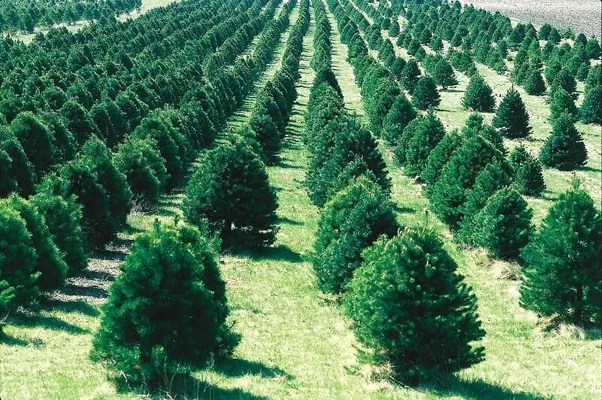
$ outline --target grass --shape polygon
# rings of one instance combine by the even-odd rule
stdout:
[[[443,236],[447,247],[478,297],[480,313],[487,335],[483,341],[488,353],[486,361],[442,382],[418,389],[406,388],[388,379],[372,376],[378,370],[357,363],[354,337],[338,306],[320,295],[314,285],[314,277],[308,257],[312,247],[319,214],[308,198],[304,186],[307,153],[301,142],[303,118],[314,73],[309,66],[314,29],[313,22],[304,42],[297,99],[279,163],[268,168],[270,181],[278,192],[280,228],[275,246],[261,253],[225,254],[221,260],[221,269],[226,282],[234,329],[243,336],[232,361],[195,373],[193,377],[176,385],[170,395],[177,398],[240,399],[425,399],[451,398],[486,399],[600,398],[600,339],[576,339],[568,335],[544,335],[537,329],[535,316],[518,306],[516,281],[500,279],[495,272],[509,267],[488,259],[481,251],[464,249],[454,244],[443,224],[433,218],[426,219],[424,210],[428,205],[418,186],[394,163],[390,150],[380,144],[393,181],[393,200],[397,203],[398,219],[406,225],[428,224]],[[99,323],[99,307],[122,259],[126,256],[132,239],[140,232],[149,230],[155,218],[168,222],[181,213],[179,205],[184,194],[176,193],[163,198],[156,214],[133,213],[128,219],[129,226],[116,245],[92,262],[88,271],[43,305],[40,314],[12,314],[0,345],[0,397],[8,399],[133,399],[133,394],[118,393],[107,379],[103,366],[88,359],[92,335]],[[350,66],[346,61],[347,50],[338,37],[335,21],[329,12],[333,30],[333,67],[344,93],[347,108],[364,118],[361,97]],[[273,63],[262,78],[261,83],[278,68],[284,48],[282,42]],[[242,124],[249,114],[244,112],[231,120],[232,124]]]

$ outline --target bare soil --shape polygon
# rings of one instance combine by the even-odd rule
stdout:
[[[558,28],[564,28],[569,27],[577,33],[583,32],[587,37],[594,35],[600,39],[602,28],[602,4],[600,0],[477,0],[459,0],[464,4],[471,4],[490,11],[498,11],[506,16],[539,26],[548,23]]]

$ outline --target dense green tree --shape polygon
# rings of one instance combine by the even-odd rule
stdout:
[[[6,171],[8,177],[14,178],[14,182],[9,184],[10,191],[15,191],[25,197],[27,197],[33,192],[35,179],[34,168],[25,153],[20,143],[9,130],[0,126],[0,149],[2,149],[11,161],[10,164],[3,165],[3,172]],[[17,189],[13,188],[16,183]]]
[[[433,76],[437,85],[442,86],[444,90],[451,86],[454,86],[458,84],[455,74],[451,65],[443,58],[438,61],[433,70]]]
[[[179,373],[190,373],[190,368],[204,365],[212,355],[230,355],[239,338],[225,325],[229,310],[226,298],[225,283],[221,277],[212,242],[196,229],[188,226],[174,227],[160,226],[157,222],[153,231],[139,235],[130,254],[120,268],[121,272],[111,287],[109,297],[103,308],[101,323],[93,342],[92,358],[106,361],[116,379],[131,386],[143,385],[149,388],[167,387],[172,376]]]
[[[552,133],[545,142],[541,150],[539,157],[541,161],[544,165],[562,170],[572,170],[584,166],[587,161],[587,151],[581,133],[576,129],[572,120],[572,116],[567,113],[563,113],[555,121]]]
[[[411,176],[420,176],[426,166],[429,155],[445,135],[445,129],[441,121],[436,116],[432,110],[424,117],[420,118],[420,122],[414,131],[408,142],[405,157],[405,173]]]
[[[495,101],[493,97],[493,92],[491,88],[478,73],[471,77],[468,87],[462,99],[463,108],[476,111],[489,112],[493,110],[495,106]]]
[[[398,138],[409,123],[416,118],[417,114],[412,105],[404,94],[402,92],[397,98],[391,107],[385,118],[381,135],[388,143],[393,145],[396,144]]]
[[[602,86],[597,86],[590,89],[585,93],[585,97],[579,111],[580,118],[584,123],[589,124],[602,124]]]
[[[542,316],[548,317],[558,315],[562,321],[582,325],[598,325],[602,319],[599,305],[602,300],[602,219],[600,213],[590,195],[576,184],[572,189],[561,195],[545,217],[539,230],[521,254],[526,263],[523,268],[524,278],[520,288],[520,306],[531,310]]]
[[[88,140],[92,138],[93,136],[98,134],[98,128],[91,117],[85,111],[80,104],[72,100],[69,100],[60,108],[59,113],[65,122],[66,121],[68,130],[73,134],[77,144],[82,145]]]
[[[394,236],[398,229],[392,204],[388,197],[377,184],[364,177],[353,180],[350,184],[335,195],[325,206],[320,214],[314,247],[312,262],[317,279],[318,287],[324,292],[338,293],[344,290],[361,260],[361,254],[365,247],[370,246],[380,235]]]
[[[47,172],[54,163],[54,152],[53,139],[47,126],[40,121],[32,112],[22,112],[16,116],[11,123],[10,129],[13,134],[20,142],[26,155],[33,166],[36,174],[40,176]]]
[[[424,189],[427,197],[431,194],[433,185],[437,182],[445,165],[451,158],[455,150],[460,147],[464,139],[457,131],[453,131],[442,138],[429,155],[424,169],[421,176],[426,185]]]
[[[527,151],[525,147],[521,145],[515,148],[510,155],[510,161],[514,171],[515,188],[522,194],[528,196],[540,196],[546,188],[543,175],[541,162]]]
[[[245,141],[233,140],[209,151],[204,155],[186,190],[183,206],[186,220],[197,226],[207,220],[212,228],[220,234],[225,247],[238,246],[262,247],[273,243],[277,232],[276,221],[277,200],[274,189],[270,187],[265,166]]]
[[[436,107],[440,104],[441,100],[435,81],[432,77],[428,76],[424,76],[419,79],[412,96],[412,104],[417,108],[424,111],[432,107]]]
[[[401,83],[406,90],[410,93],[412,93],[421,75],[420,69],[416,61],[412,57],[406,64],[401,74]]]
[[[578,110],[572,97],[568,92],[561,88],[558,88],[552,92],[550,107],[550,119],[553,123],[557,119],[562,115],[566,113],[570,114],[571,119],[575,121],[578,115]]]
[[[499,130],[503,136],[511,139],[524,138],[529,136],[532,130],[529,124],[529,116],[527,112],[526,107],[521,98],[517,90],[511,88],[506,94],[500,104],[492,121],[492,125]]]
[[[274,163],[277,159],[277,154],[281,147],[281,135],[276,125],[264,107],[256,107],[252,114],[248,124],[249,129],[254,133],[256,139],[260,145],[263,155],[269,163]]]
[[[445,250],[441,241],[435,234],[428,231],[408,229],[389,241],[384,238],[378,241],[364,253],[364,263],[357,269],[350,286],[350,293],[345,300],[345,311],[352,321],[352,328],[359,342],[371,351],[367,353],[374,362],[392,364],[397,379],[408,384],[417,384],[443,373],[452,373],[480,362],[484,359],[484,348],[471,343],[485,336],[477,314],[476,298],[457,271],[457,265]]]
[[[546,90],[546,85],[541,74],[538,70],[532,70],[526,78],[523,86],[527,94],[531,95],[540,96],[544,94]]]
[[[569,72],[567,68],[562,68],[556,75],[552,83],[551,88],[552,92],[558,88],[562,88],[570,94],[572,95],[577,89],[577,84],[576,80],[573,75]]]

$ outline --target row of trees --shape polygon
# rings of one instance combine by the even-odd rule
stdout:
[[[93,20],[110,19],[120,14],[139,8],[142,4],[142,0],[88,0],[76,2],[66,0],[49,2],[36,0],[25,2],[18,0],[1,0],[0,5],[0,32],[11,32],[20,30],[32,33],[37,26],[51,26],[61,23],[72,23],[83,20]]]

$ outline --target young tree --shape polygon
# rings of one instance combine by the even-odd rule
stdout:
[[[532,196],[537,197],[541,195],[546,188],[543,175],[541,162],[536,158],[521,145],[513,150],[513,151],[510,155],[510,161],[514,171],[514,176],[515,188],[522,194],[526,196]]]
[[[266,158],[267,162],[272,164],[276,162],[277,158],[277,154],[281,147],[281,135],[277,127],[271,117],[267,113],[266,108],[261,106],[254,109],[248,124],[249,128],[255,135],[255,137],[261,147],[262,157]]]
[[[415,107],[423,111],[428,109],[432,107],[436,107],[440,104],[441,100],[435,81],[431,76],[425,76],[419,79],[412,96],[412,102]]]
[[[458,84],[455,74],[451,65],[443,58],[435,64],[433,72],[433,76],[437,85],[442,86],[444,90],[451,86],[454,86]]]
[[[568,92],[561,88],[557,88],[557,89],[553,91],[551,96],[550,113],[550,121],[553,122],[557,119],[563,114],[566,113],[570,114],[571,121],[576,121],[578,115],[578,111],[574,101],[572,97]]]
[[[405,173],[411,176],[420,176],[426,165],[429,155],[445,135],[445,128],[441,122],[431,110],[425,117],[420,119],[420,121],[408,143],[405,158]]]
[[[239,338],[225,325],[229,310],[226,298],[225,283],[221,277],[216,259],[216,251],[211,242],[196,229],[188,226],[172,227],[160,226],[157,221],[153,231],[139,235],[130,254],[120,268],[121,272],[111,287],[108,300],[104,305],[100,328],[95,335],[93,343],[92,359],[105,361],[117,380],[132,386],[143,385],[152,389],[168,385],[170,377],[178,373],[189,372],[189,368],[201,366],[213,355],[230,355]]]
[[[27,197],[33,192],[35,179],[34,168],[24,151],[20,143],[8,129],[0,126],[0,149],[4,151],[10,160],[10,164],[7,163],[3,165],[3,174],[6,170],[6,177],[15,181],[10,185],[11,191],[15,191],[25,197]],[[13,188],[16,183],[17,189]],[[7,195],[11,192],[5,193]]]
[[[421,176],[426,185],[424,189],[426,196],[429,197],[432,192],[433,185],[437,182],[445,165],[451,158],[455,150],[459,148],[463,142],[464,139],[456,130],[443,137],[439,143],[435,147],[428,156],[426,164]]]
[[[560,170],[572,170],[584,166],[587,161],[587,151],[581,134],[575,127],[571,116],[567,113],[563,113],[555,121],[552,133],[545,142],[541,150],[539,157],[542,163],[547,166],[556,168]]]
[[[376,183],[363,176],[353,180],[350,184],[335,195],[325,206],[320,214],[314,247],[312,262],[317,279],[318,286],[323,292],[339,293],[344,290],[361,260],[361,252],[381,235],[394,236],[398,229],[392,204],[388,197]]]
[[[507,187],[499,190],[488,199],[485,207],[473,217],[473,237],[475,244],[486,248],[490,256],[507,260],[515,260],[519,257],[521,249],[528,244],[533,228],[531,222],[533,211],[529,208],[527,203],[521,195],[512,187]]]
[[[506,94],[500,104],[492,121],[492,125],[499,130],[503,136],[511,139],[524,138],[529,136],[532,130],[529,124],[529,117],[525,105],[522,100],[518,91],[511,87]]]
[[[530,95],[540,96],[544,94],[546,90],[546,85],[541,74],[539,70],[532,70],[529,74],[524,83],[524,88],[526,92]]]
[[[403,86],[409,93],[413,93],[415,87],[421,74],[420,69],[416,61],[412,57],[406,64],[401,74],[401,82]]]
[[[395,145],[399,137],[407,125],[416,118],[417,114],[414,108],[405,95],[401,92],[391,107],[385,118],[381,135],[390,145]]]
[[[432,232],[414,229],[407,229],[393,239],[382,238],[364,252],[364,261],[356,271],[344,304],[346,314],[352,319],[352,328],[359,342],[370,350],[368,354],[373,361],[391,363],[398,379],[408,384],[418,384],[442,373],[452,373],[478,363],[484,359],[484,348],[471,343],[485,336],[478,318],[476,298],[469,287],[464,283],[464,277],[457,272],[457,265],[444,249],[443,244]]]
[[[590,89],[585,93],[585,97],[580,109],[580,118],[584,123],[589,124],[602,124],[602,86],[597,86]]]
[[[274,189],[270,187],[265,166],[247,143],[242,140],[233,140],[230,142],[222,144],[206,153],[188,185],[183,203],[184,214],[187,221],[198,226],[206,219],[212,228],[221,236],[225,247],[238,246],[263,247],[273,243],[277,232],[276,221],[277,198]]]
[[[54,146],[53,139],[47,126],[40,121],[32,112],[22,112],[17,115],[10,125],[10,129],[13,134],[20,142],[26,155],[33,166],[36,174],[40,176],[47,172],[53,165],[55,161],[54,156]]]
[[[491,88],[478,73],[471,77],[468,87],[462,99],[463,108],[471,110],[485,112],[489,112],[493,110],[495,106],[495,101],[493,97],[493,92]]]
[[[543,221],[540,229],[522,253],[525,264],[523,268],[524,280],[520,288],[520,305],[546,317],[557,315],[564,321],[584,326],[600,324],[602,318],[599,305],[602,301],[602,217],[589,194],[576,183],[571,190],[560,195],[557,201],[550,209]]]
[[[577,87],[577,83],[573,75],[569,72],[567,68],[561,68],[559,72],[556,75],[552,83],[551,88],[552,93],[555,89],[561,88],[568,92],[571,95],[576,91]]]

